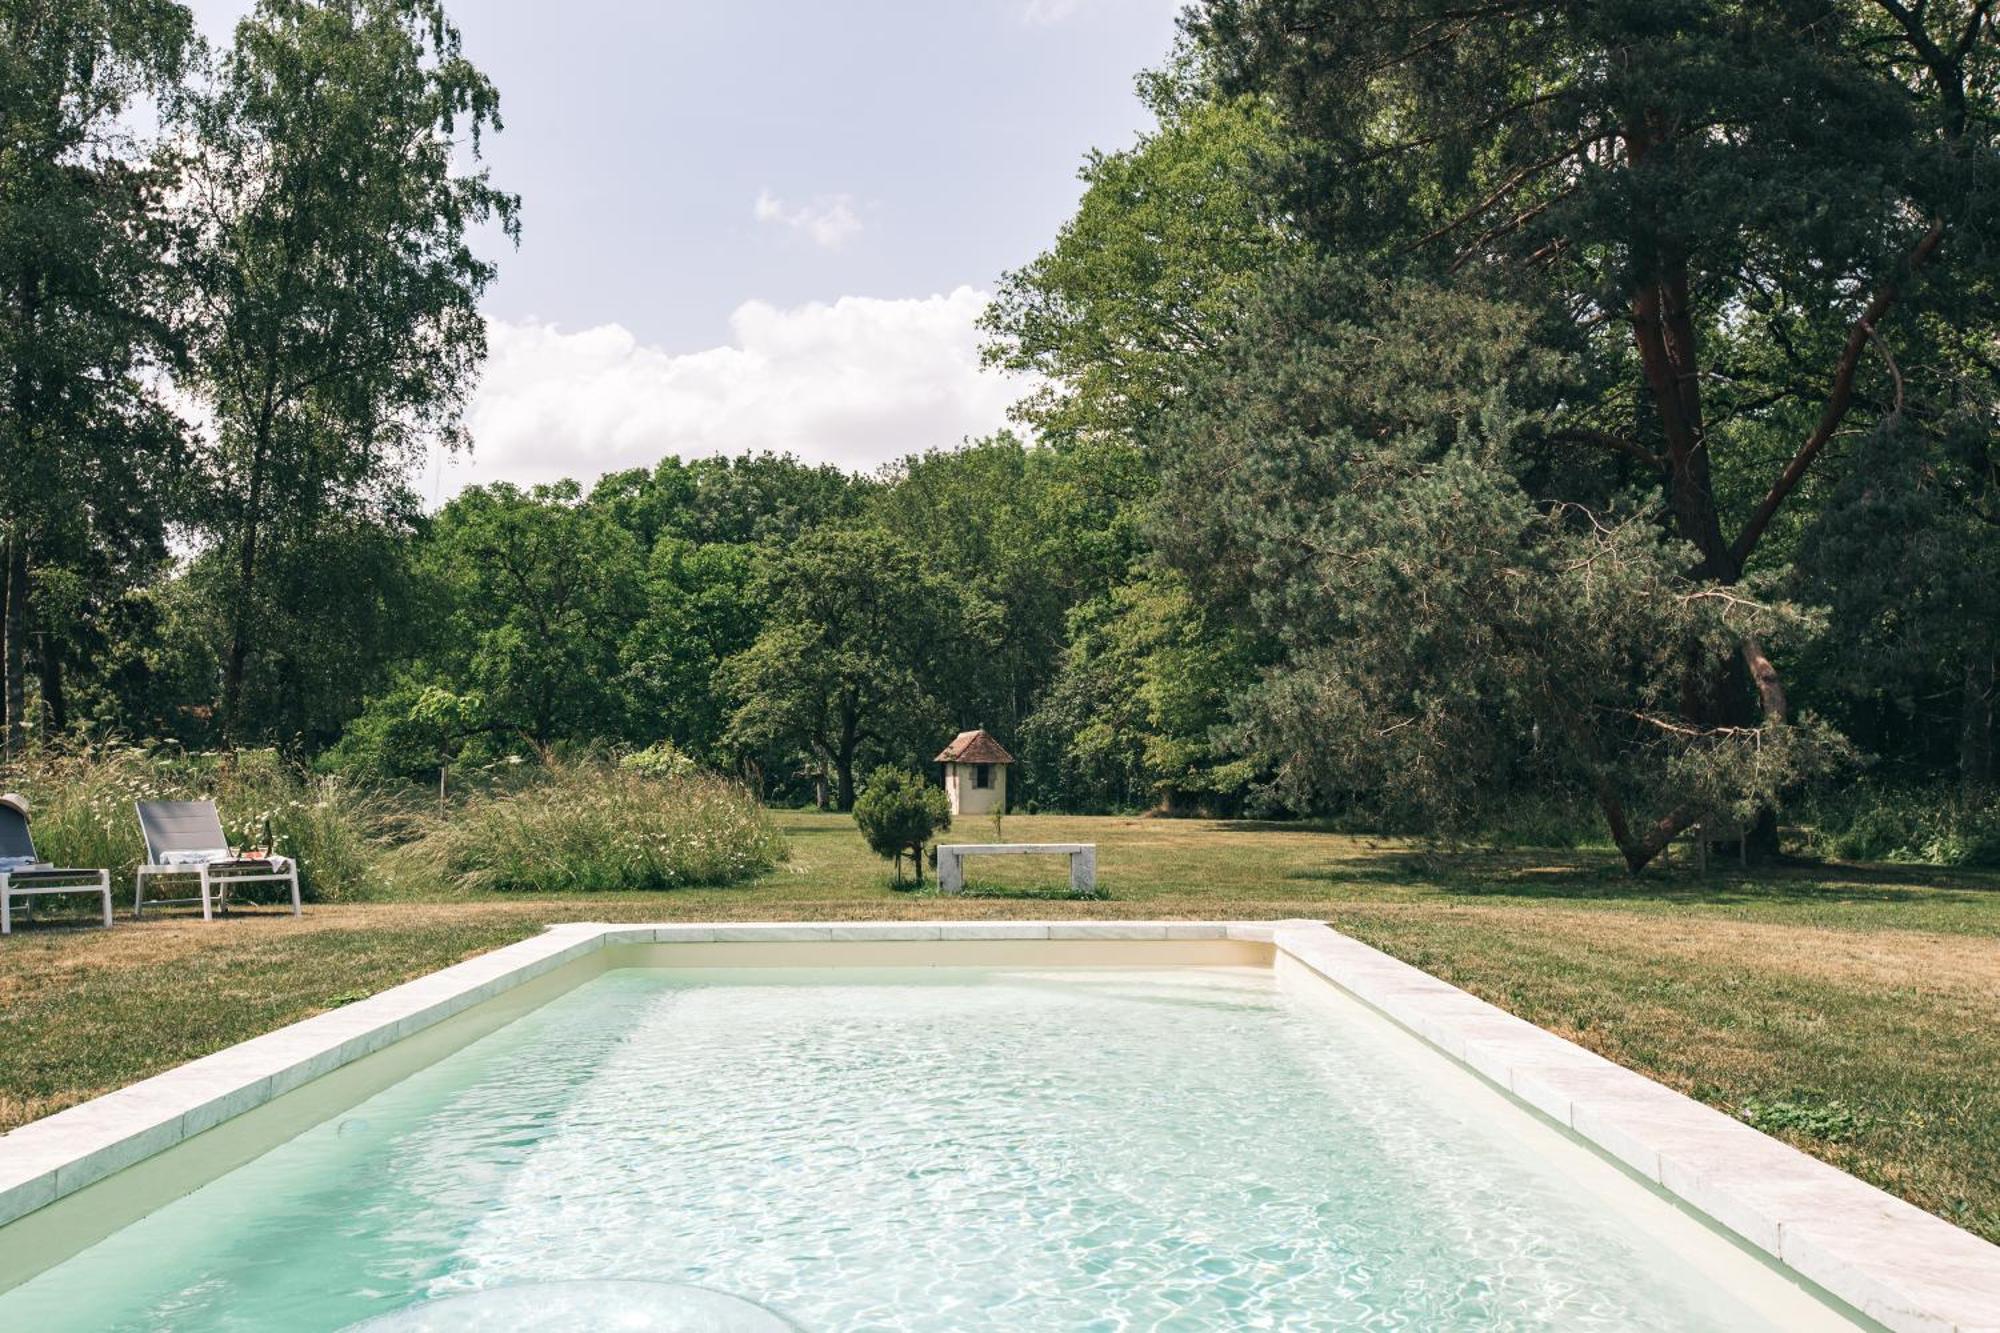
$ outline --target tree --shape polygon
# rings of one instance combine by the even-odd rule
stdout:
[[[392,514],[402,503],[405,478],[430,446],[457,444],[459,415],[485,352],[485,326],[476,302],[496,271],[468,246],[467,231],[493,218],[510,237],[518,234],[517,201],[463,161],[477,159],[484,132],[499,129],[498,93],[461,53],[459,37],[438,0],[262,0],[240,25],[213,90],[193,102],[186,328],[199,387],[215,417],[204,524],[233,568],[220,711],[231,738],[243,730],[246,679],[275,606],[267,572],[273,535],[310,535],[336,514]]]
[[[1991,426],[2000,398],[2000,372],[1967,375],[1958,411],[1921,420],[1902,413],[1889,418],[1861,444],[1801,542],[1800,593],[1829,608],[1831,630],[1814,655],[1815,675],[1836,704],[1846,706],[1849,732],[1875,749],[1901,750],[1900,759],[1933,769],[1956,766],[1964,798],[1976,802],[1992,787],[1996,657],[2000,657],[2000,446]]]
[[[647,557],[645,611],[620,652],[636,725],[648,739],[668,738],[711,763],[721,765],[731,704],[720,668],[727,659],[749,647],[761,627],[761,608],[753,595],[752,574],[759,553],[793,541],[810,528],[858,515],[868,485],[831,466],[809,466],[790,456],[767,453],[736,458],[664,459],[655,467],[607,474],[589,491],[588,506],[631,534]]]
[[[765,559],[754,594],[765,610],[764,628],[750,647],[731,658],[724,668],[739,702],[731,721],[731,737],[750,749],[775,742],[795,746],[833,772],[839,809],[853,809],[857,761],[866,746],[888,757],[906,759],[946,726],[941,696],[956,664],[988,637],[987,629],[970,619],[953,583],[929,570],[915,552],[895,537],[872,528],[822,528]]]
[[[986,363],[1037,377],[1040,383],[1015,409],[1044,439],[1129,439],[1177,396],[1184,362],[1209,350],[1231,325],[1237,303],[1288,244],[1288,235],[1268,204],[1257,164],[1279,141],[1279,123],[1268,99],[1258,95],[1218,100],[1209,97],[1198,64],[1187,61],[1141,80],[1141,90],[1159,123],[1130,150],[1092,153],[1079,174],[1087,187],[1075,217],[1064,226],[1050,250],[1005,277],[981,322],[989,336]]]
[[[590,501],[625,527],[648,549],[662,536],[674,536],[695,544],[767,545],[792,540],[811,527],[856,517],[869,485],[830,465],[809,465],[792,456],[768,453],[689,460],[668,456],[650,471],[635,469],[604,475],[590,492]]]
[[[122,122],[138,96],[170,94],[193,40],[190,13],[171,0],[0,0],[0,548],[0,737],[10,750],[27,735],[26,677],[31,649],[39,659],[45,724],[56,730],[64,724],[65,625],[55,612],[117,599],[119,581],[133,579],[163,552],[155,485],[179,443],[178,425],[147,392],[147,381],[172,354],[160,320],[159,276],[165,249],[157,218],[172,179],[147,159]]]
[[[621,671],[630,691],[635,728],[652,739],[667,739],[711,763],[720,762],[731,706],[721,668],[726,661],[752,644],[761,626],[760,609],[753,594],[754,548],[728,543],[695,544],[667,534],[655,543],[645,572],[642,613],[620,649]]]
[[[1459,14],[1447,0],[1407,0],[1360,9],[1330,0],[1212,0],[1194,26],[1231,87],[1269,91],[1300,138],[1287,181],[1313,236],[1332,250],[1408,261],[1476,286],[1488,274],[1556,339],[1588,356],[1596,393],[1555,424],[1556,438],[1636,458],[1669,496],[1676,532],[1696,549],[1702,577],[1739,579],[1773,519],[1857,404],[1857,382],[1893,314],[1901,323],[1949,301],[1950,286],[1998,262],[1975,239],[2000,205],[1991,84],[1997,66],[1990,0],[1911,7],[1889,0],[1804,5],[1516,3]],[[1760,492],[1718,497],[1716,455],[1768,449],[1808,421]]]
[[[907,770],[886,767],[875,770],[853,807],[854,819],[872,851],[893,861],[897,884],[901,883],[902,858],[907,854],[915,866],[915,882],[921,887],[925,847],[936,833],[950,829],[952,818],[946,792]]]
[[[459,694],[439,686],[405,680],[387,694],[370,700],[366,709],[334,747],[327,751],[322,761],[331,770],[416,780],[436,773],[440,803],[445,799],[448,770],[471,743],[488,737],[493,729],[482,698],[475,693]]]
[[[1186,580],[1169,570],[1154,569],[1073,611],[1059,672],[1023,728],[1025,758],[1037,770],[1048,798],[1071,810],[1155,805],[1171,810],[1236,808],[1255,775],[1253,763],[1230,755],[1214,742],[1214,733],[1228,722],[1230,703],[1255,681],[1256,644],[1249,634],[1208,613],[1193,597]]]
[[[632,731],[620,653],[642,611],[640,558],[630,535],[582,501],[576,483],[565,482],[523,491],[505,483],[469,488],[439,513],[424,549],[421,568],[437,590],[441,607],[426,663],[428,681],[480,698],[484,729],[544,747],[555,741],[624,737]]]
[[[1277,790],[1297,809],[1358,793],[1395,823],[1449,838],[1478,831],[1508,793],[1527,788],[1593,797],[1634,873],[1650,859],[1636,852],[1680,806],[1691,805],[1718,827],[1741,828],[1793,783],[1847,756],[1841,741],[1812,719],[1743,730],[1692,727],[1682,719],[1679,668],[1692,645],[1713,655],[1746,642],[1778,643],[1809,626],[1796,612],[1685,578],[1686,547],[1661,533],[1658,510],[1631,502],[1597,511],[1540,504],[1507,474],[1504,427],[1488,422],[1498,438],[1463,440],[1435,458],[1418,452],[1374,457],[1330,507],[1300,519],[1318,595],[1295,601],[1287,653],[1236,705],[1245,748],[1278,776]]]
[[[1526,780],[1595,797],[1629,866],[1641,869],[1665,841],[1698,820],[1737,826],[1745,808],[1820,770],[1841,748],[1807,717],[1727,728],[1687,720],[1687,664],[1741,651],[1762,666],[1774,635],[1800,636],[1807,621],[1766,589],[1734,589],[1689,574],[1693,553],[1668,530],[1664,500],[1621,481],[1609,459],[1552,454],[1544,445],[1552,389],[1572,374],[1570,361],[1534,344],[1513,306],[1413,281],[1386,283],[1339,264],[1306,264],[1244,312],[1242,333],[1190,376],[1188,394],[1155,443],[1164,471],[1158,538],[1163,558],[1195,588],[1197,599],[1258,636],[1259,684],[1235,702],[1237,748],[1277,778],[1278,794],[1296,809],[1360,798],[1441,833],[1469,830]]]
[[[335,742],[367,698],[388,686],[399,665],[429,645],[438,609],[420,569],[420,515],[401,503],[381,513],[274,514],[269,521],[258,578],[261,608],[253,637],[261,668],[245,677],[238,707],[239,722],[286,749],[313,753]],[[184,629],[194,628],[223,666],[234,626],[232,610],[241,570],[229,549],[210,547],[191,561],[180,578],[192,595],[183,602]],[[211,744],[220,738],[213,730],[198,739]]]
[[[1654,597],[1716,596],[1745,579],[1855,412],[1878,416],[1898,393],[1897,342],[1925,314],[1984,318],[1968,304],[2000,258],[1982,242],[2000,205],[1991,0],[1911,7],[1888,0],[1798,5],[1510,3],[1466,10],[1442,0],[1355,7],[1332,0],[1211,0],[1191,23],[1227,94],[1272,97],[1291,136],[1277,182],[1309,242],[1403,291],[1428,281],[1513,311],[1511,335],[1568,362],[1539,398],[1514,389],[1532,435],[1495,462],[1526,477],[1538,502],[1601,509],[1622,486],[1640,485],[1662,497],[1662,520],[1686,549],[1689,587],[1647,583]],[[1777,664],[1753,632],[1736,639],[1691,637],[1682,656],[1655,664],[1675,680],[1675,724],[1711,741],[1789,725]],[[1635,869],[1707,812],[1696,789],[1668,785],[1663,814],[1641,827],[1605,811]]]
[[[937,574],[954,582],[994,628],[994,639],[947,682],[943,698],[959,730],[984,725],[1011,734],[1035,706],[1056,668],[1065,644],[1066,618],[1075,605],[1108,594],[1142,547],[1137,501],[1154,487],[1143,459],[1131,444],[1110,440],[1029,447],[1007,433],[955,450],[926,452],[885,469],[867,507],[872,518],[917,551]]]

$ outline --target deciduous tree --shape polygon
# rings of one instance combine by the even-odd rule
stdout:
[[[158,280],[165,249],[158,216],[171,181],[125,127],[126,114],[141,95],[170,96],[182,72],[193,34],[188,10],[169,0],[0,0],[0,664],[0,736],[11,750],[27,735],[26,678],[31,651],[39,660],[44,721],[58,729],[65,720],[63,674],[69,627],[59,617],[119,597],[118,582],[140,578],[162,549],[157,486],[179,441],[178,425],[148,391],[172,347],[163,334]]]
[[[555,741],[626,737],[629,729],[629,703],[620,662],[620,651],[641,615],[643,579],[639,553],[628,533],[583,502],[574,482],[521,491],[504,483],[468,489],[441,511],[423,555],[425,572],[441,593],[442,615],[430,638],[430,672],[434,679],[480,696],[486,726],[544,747]]]
[[[212,90],[196,100],[187,125],[191,136],[187,328],[201,390],[215,418],[203,525],[233,566],[220,704],[225,727],[240,737],[247,676],[274,611],[267,546],[289,534],[310,533],[334,514],[390,514],[401,505],[408,472],[429,448],[456,445],[461,411],[485,352],[485,326],[476,302],[496,271],[471,248],[470,232],[489,219],[515,234],[518,201],[495,187],[476,162],[483,135],[499,128],[498,93],[469,61],[439,0],[263,0],[239,26]]]
[[[790,743],[833,770],[838,808],[853,809],[858,761],[865,748],[905,761],[948,723],[943,697],[954,667],[989,637],[989,628],[971,620],[954,583],[935,573],[905,543],[876,528],[834,528],[815,530],[767,560],[758,577],[757,598],[765,609],[765,626],[753,644],[726,664],[739,703],[732,718],[731,735],[744,746]]]
[[[1279,125],[1270,100],[1258,94],[1222,99],[1210,97],[1201,64],[1187,58],[1140,82],[1158,124],[1127,150],[1091,153],[1079,174],[1087,186],[1077,211],[1045,253],[1005,277],[984,317],[987,363],[1036,376],[1038,384],[1015,412],[1045,439],[1129,439],[1177,396],[1186,360],[1204,354],[1231,326],[1238,303],[1288,243],[1289,231],[1259,177],[1259,163],[1279,143]]]

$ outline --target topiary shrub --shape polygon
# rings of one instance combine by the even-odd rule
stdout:
[[[897,769],[877,769],[854,804],[853,816],[871,850],[894,863],[897,884],[902,882],[902,859],[908,855],[915,867],[916,883],[923,884],[923,849],[935,833],[951,828],[951,816],[946,793],[917,774]]]

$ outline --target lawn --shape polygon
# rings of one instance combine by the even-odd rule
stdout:
[[[1596,853],[1487,853],[1429,859],[1398,845],[1294,826],[1114,818],[1009,817],[1010,841],[1096,841],[1103,901],[1061,898],[1063,863],[971,863],[972,893],[963,899],[897,891],[843,816],[783,814],[793,857],[756,885],[735,890],[535,898],[520,896],[309,907],[305,921],[259,912],[208,925],[182,914],[99,930],[36,927],[0,943],[0,1128],[8,1128],[247,1037],[568,920],[637,920],[1039,917],[1317,918],[1764,1129],[1991,1239],[2000,1240],[2000,876],[1904,867],[1815,866],[1697,876],[1685,865],[1635,883]],[[967,841],[991,836],[982,825],[957,831]]]

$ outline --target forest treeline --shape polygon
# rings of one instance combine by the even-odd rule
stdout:
[[[1348,812],[1448,834],[1480,829],[1525,796],[1589,807],[1634,870],[1690,829],[1767,848],[1786,805],[1862,776],[1917,788],[1991,832],[1996,654],[2000,654],[2000,44],[1993,0],[1453,4],[1452,0],[1213,0],[1187,8],[1180,45],[1138,83],[1155,124],[1134,143],[1088,158],[1078,210],[1045,252],[1004,277],[985,318],[990,362],[1030,376],[1014,433],[922,454],[865,477],[773,456],[688,460],[548,488],[474,487],[429,514],[410,487],[428,451],[451,447],[485,347],[475,304],[495,272],[472,241],[513,231],[519,203],[488,180],[470,150],[500,124],[498,99],[432,0],[262,0],[226,51],[201,52],[171,0],[0,0],[0,374],[5,374],[6,716],[11,744],[96,730],[207,747],[275,744],[328,766],[410,778],[567,745],[667,746],[779,796],[848,804],[873,766],[917,767],[957,728],[986,725],[1019,754],[1018,795],[1050,808]],[[158,135],[124,131],[137,105],[158,109]]]

